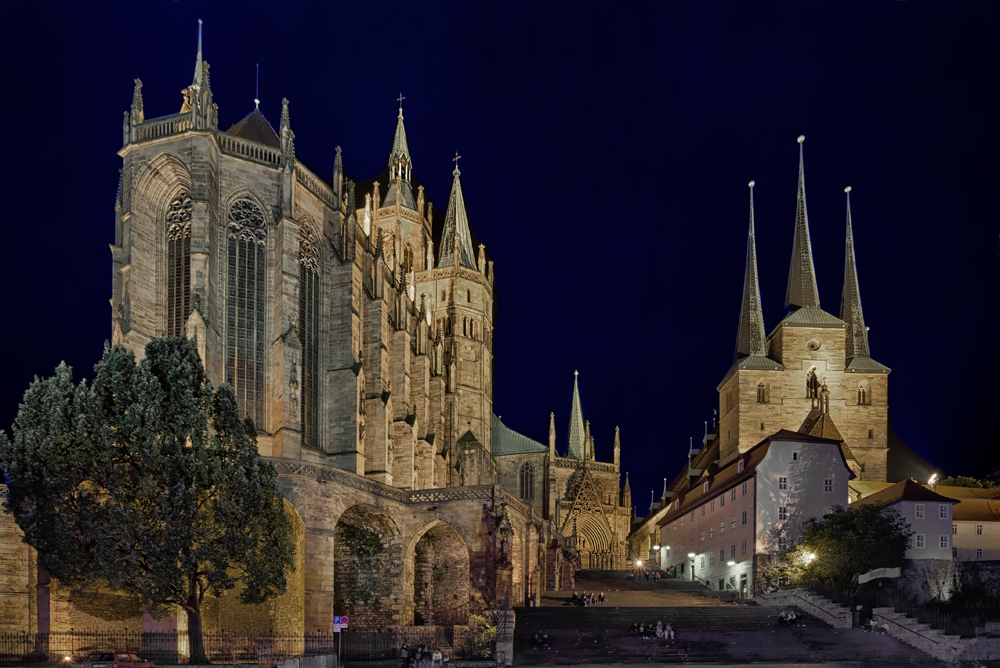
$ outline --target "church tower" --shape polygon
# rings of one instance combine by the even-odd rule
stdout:
[[[765,340],[758,282],[752,187],[750,224],[742,306],[738,331],[735,363],[718,387],[720,411],[720,465],[724,465],[780,428],[843,441],[845,457],[857,476],[862,480],[885,481],[888,416],[887,377],[889,369],[871,359],[861,306],[848,201],[844,290],[839,318],[821,309],[811,245],[805,188],[803,148],[804,137],[800,137],[795,232],[785,300],[787,310],[784,318]]]

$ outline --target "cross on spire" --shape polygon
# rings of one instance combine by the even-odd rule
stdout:
[[[398,98],[397,99],[399,105],[400,110],[402,106],[402,102],[405,98],[405,95],[404,97],[400,91]]]
[[[455,156],[452,160],[455,164],[455,170],[458,171],[458,161],[462,158],[456,150],[455,155]]]

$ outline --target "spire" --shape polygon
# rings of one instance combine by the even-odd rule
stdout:
[[[619,428],[617,425],[615,429],[614,446],[614,464],[617,468],[620,463],[620,433]]]
[[[390,171],[394,171],[400,158],[405,158],[405,163],[408,168],[411,162],[405,130],[402,106],[402,100],[406,98],[400,93],[398,100],[399,104],[396,128],[391,152],[389,162]]]
[[[282,109],[279,133],[284,161],[286,165],[293,165],[295,158],[294,139],[295,135],[290,126],[289,103],[287,98],[282,98]]]
[[[849,360],[855,357],[870,357],[870,352],[867,333],[862,310],[856,264],[853,237],[850,203],[850,196],[851,186],[844,189],[847,197],[845,272],[841,304],[839,317],[847,323],[846,336],[845,357]]]
[[[799,136],[800,155],[797,194],[796,224],[785,304],[792,311],[808,306],[819,308],[820,304],[811,247],[805,193],[803,148],[804,136]]]
[[[549,452],[550,456],[555,457],[555,446],[556,438],[555,423],[555,419],[554,412],[550,412],[549,439]]]
[[[574,387],[571,408],[567,457],[578,459],[584,459],[585,445],[585,430],[578,388],[578,371],[574,371]]]
[[[753,200],[754,181],[750,181],[750,214],[744,287],[736,350],[736,360],[749,356],[767,356],[766,339],[758,278],[755,242],[755,230]]]
[[[192,85],[200,87],[204,81],[203,75],[204,77],[202,50],[202,26],[203,22],[200,18],[198,21],[198,40],[196,60]]]
[[[456,166],[453,172],[453,182],[440,243],[441,247],[441,253],[438,260],[437,268],[447,267],[456,264],[455,252],[454,247],[458,246],[460,254],[460,265],[470,269],[476,269],[475,257],[471,240],[471,235],[460,178],[460,172],[457,166],[458,153],[456,153]]]

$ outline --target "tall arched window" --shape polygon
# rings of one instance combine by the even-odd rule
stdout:
[[[467,289],[467,301],[468,303],[472,303],[471,290],[470,288],[468,291]]]
[[[859,382],[857,400],[858,405],[871,405],[871,396],[868,380]]]
[[[463,318],[463,336],[468,336],[468,322],[467,318]]]
[[[170,201],[165,217],[167,246],[167,335],[180,335],[184,330],[190,311],[190,260],[192,203],[189,192],[182,190]]]
[[[476,336],[476,323],[473,319],[470,323],[470,335],[473,340]]]
[[[529,462],[524,462],[520,469],[520,498],[529,501],[533,499],[534,485],[534,466]]]
[[[227,380],[233,386],[242,415],[252,418],[258,428],[263,428],[264,406],[266,291],[266,225],[263,211],[254,201],[244,198],[233,202],[228,213],[228,263],[226,340]]]
[[[409,274],[413,266],[413,249],[410,244],[406,244],[403,251],[403,270],[405,274]]]
[[[767,403],[766,387],[763,381],[759,381],[757,385],[756,392],[756,399],[757,403]]]
[[[807,398],[814,398],[818,397],[819,389],[819,382],[817,378],[815,368],[811,368],[808,373],[806,380],[806,393]]]
[[[302,225],[300,236],[299,334],[302,347],[302,389],[301,416],[304,440],[303,445],[319,447],[318,422],[318,395],[319,361],[318,353],[320,296],[318,275],[319,259],[319,244],[313,230],[307,225]]]

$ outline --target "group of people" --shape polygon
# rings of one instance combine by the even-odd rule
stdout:
[[[660,572],[648,572],[650,571],[642,571],[645,581],[651,581],[655,582],[660,580],[662,576]],[[626,574],[626,579],[635,579],[636,575],[634,571]]]
[[[651,625],[647,626],[642,623],[633,623],[630,628],[629,634],[638,636],[644,639],[650,639],[654,638],[672,641],[676,638],[672,627],[668,622],[665,626],[662,621],[658,621],[655,626]]]
[[[866,632],[876,633],[880,635],[887,635],[889,630],[888,624],[879,625],[874,618],[869,618],[867,621],[861,624],[861,628]]]
[[[787,610],[783,610],[779,615],[779,626],[794,626],[796,621],[798,617],[794,611]]]
[[[440,668],[446,660],[443,656],[442,652],[437,647],[431,648],[424,644],[418,645],[411,650],[405,642],[400,649],[399,658],[399,663],[402,668],[410,668],[411,664],[416,668]]]
[[[574,591],[571,600],[570,605],[588,607],[600,603],[604,603],[606,600],[604,592],[600,592],[596,597],[593,593],[588,594],[585,590],[580,596],[576,591]]]

